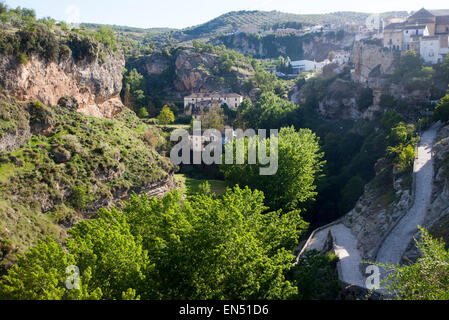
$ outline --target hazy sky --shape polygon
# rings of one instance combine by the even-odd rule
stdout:
[[[50,16],[58,20],[63,20],[71,22],[90,22],[132,26],[145,28],[154,27],[168,27],[181,28],[200,24],[229,11],[244,10],[264,10],[268,11],[275,10],[293,13],[325,13],[339,11],[379,12],[402,10],[413,11],[425,7],[429,9],[449,9],[449,3],[445,0],[374,0],[367,1],[363,0],[318,0],[314,1],[296,0],[146,0],[14,0],[3,0],[10,8],[19,6],[36,9],[38,17]]]

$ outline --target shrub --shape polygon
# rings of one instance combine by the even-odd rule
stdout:
[[[64,44],[60,46],[60,55],[59,57],[61,61],[65,61],[71,58],[72,56],[72,50],[65,44]]]
[[[84,186],[73,186],[72,191],[71,202],[74,207],[81,210],[87,208],[90,204],[92,201],[92,197],[89,193],[89,190]]]
[[[442,98],[441,102],[436,108],[434,112],[434,116],[435,120],[439,120],[443,122],[448,122],[449,120],[449,95],[446,95],[446,96]]]
[[[144,133],[144,138],[147,143],[152,147],[150,148],[155,148],[157,146],[158,142],[158,138],[152,131],[148,131]]]
[[[72,34],[69,39],[67,44],[70,48],[72,50],[73,58],[77,61],[87,60],[89,62],[93,62],[97,58],[99,51],[99,47],[97,42],[92,39],[75,34]]]
[[[138,112],[138,116],[141,118],[146,118],[150,115],[149,114],[146,108],[145,107],[141,107],[143,108],[140,108]]]
[[[27,54],[23,53],[21,53],[18,58],[18,63],[21,65],[26,65],[28,62],[28,58]]]

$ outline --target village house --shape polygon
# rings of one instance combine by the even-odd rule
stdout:
[[[229,108],[233,109],[237,109],[239,105],[243,102],[243,96],[233,93],[194,93],[184,98],[184,105],[185,113],[189,115],[199,114],[213,106],[220,106],[226,104]]]
[[[423,8],[409,17],[405,21],[390,23],[384,29],[383,35],[384,47],[401,51],[414,50],[421,55],[425,62],[434,64],[442,61],[449,51],[448,45],[449,33],[449,10],[427,10]]]

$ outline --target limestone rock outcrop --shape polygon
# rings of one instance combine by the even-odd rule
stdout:
[[[354,46],[351,55],[351,61],[353,62],[354,66],[353,80],[362,83],[367,82],[369,77],[374,75],[372,73],[378,73],[375,75],[393,74],[395,64],[399,57],[397,53],[373,44],[366,44],[362,42],[357,42]]]
[[[73,59],[59,62],[46,62],[36,56],[32,56],[26,64],[19,64],[14,57],[2,55],[0,59],[0,84],[4,90],[4,93],[20,101],[27,101],[36,100],[49,106],[56,105],[62,97],[69,96],[76,100],[79,112],[89,115],[102,118],[111,118],[121,111],[123,106],[119,96],[122,86],[122,72],[125,65],[123,57],[106,55],[101,63],[98,58],[92,63],[84,61],[76,63]]]

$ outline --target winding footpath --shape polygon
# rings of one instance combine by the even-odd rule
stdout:
[[[405,216],[400,219],[396,226],[392,229],[382,244],[376,256],[376,261],[388,264],[398,264],[417,231],[417,227],[423,224],[431,199],[433,180],[434,169],[432,153],[432,149],[439,126],[435,123],[431,128],[423,133],[418,148],[418,156],[414,163],[415,185],[415,194],[414,203],[412,207]]]
[[[414,164],[415,186],[416,186],[414,203],[411,209],[399,221],[391,230],[380,247],[378,252],[376,261],[391,264],[398,264],[403,254],[416,233],[418,225],[423,223],[431,197],[433,178],[433,168],[432,149],[439,126],[438,124],[434,124],[431,128],[423,133],[418,148],[418,153]],[[324,247],[327,241],[329,232],[331,232],[334,242],[334,249],[336,254],[340,259],[338,266],[339,279],[348,284],[366,288],[365,282],[366,278],[360,271],[360,266],[362,262],[361,254],[357,248],[357,240],[351,230],[337,220],[337,221],[314,231],[304,246],[299,256],[305,252],[313,249],[320,250]]]

